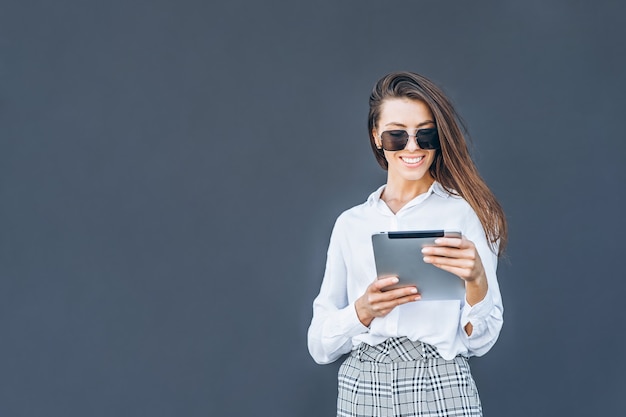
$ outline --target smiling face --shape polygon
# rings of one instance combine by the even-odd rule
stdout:
[[[388,184],[393,183],[400,185],[406,181],[422,183],[427,190],[434,180],[430,173],[429,169],[435,158],[436,150],[428,150],[420,149],[415,139],[415,132],[419,129],[436,127],[434,118],[429,108],[423,101],[406,98],[386,98],[382,104],[379,118],[372,132],[377,146],[382,148],[380,133],[389,130],[405,130],[411,135],[405,148],[398,151],[390,151],[384,150],[384,155],[388,163]]]

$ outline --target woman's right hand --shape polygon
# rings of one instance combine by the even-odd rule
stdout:
[[[383,317],[393,310],[396,306],[419,300],[421,297],[415,286],[404,287],[386,291],[381,290],[398,282],[398,278],[394,276],[378,279],[376,279],[373,283],[369,285],[364,294],[356,300],[355,305],[358,317],[362,324],[369,327],[372,321],[376,317]]]

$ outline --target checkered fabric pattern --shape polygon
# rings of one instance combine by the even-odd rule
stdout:
[[[344,362],[339,369],[337,412],[337,417],[399,417],[418,416],[441,417],[464,416],[482,416],[482,410],[477,390],[466,357],[458,356],[452,360],[444,360],[433,346],[403,338],[391,338],[376,346],[361,344]]]

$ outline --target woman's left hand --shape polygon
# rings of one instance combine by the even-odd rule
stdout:
[[[477,250],[473,242],[464,237],[460,238],[447,238],[443,237],[435,240],[436,246],[429,246],[422,248],[424,262],[432,264],[440,268],[452,273],[467,282],[473,282],[479,280],[486,280],[484,268]]]
[[[477,250],[473,242],[464,237],[460,238],[444,238],[435,239],[436,246],[429,246],[422,249],[424,262],[432,264],[456,275],[465,281],[466,285],[466,300],[469,305],[472,306],[483,300],[487,294],[488,286],[485,271],[481,260]],[[469,321],[464,328],[465,332],[470,336],[473,331],[473,325]]]
[[[466,282],[466,301],[472,306],[483,300],[487,293],[488,287],[486,274],[481,260],[477,250],[473,242],[464,237],[460,238],[444,238],[435,239],[435,246],[424,247],[422,250],[424,262],[432,264],[457,276]]]

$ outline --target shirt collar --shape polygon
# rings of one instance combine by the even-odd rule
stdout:
[[[433,192],[438,195],[444,198],[447,198],[452,194],[446,190],[439,182],[435,181],[431,187],[432,191]]]
[[[429,188],[427,192],[416,197],[414,199],[407,203],[407,206],[411,206],[415,204],[419,203],[423,201],[427,198],[433,193],[443,198],[448,198],[450,194],[439,182],[435,181]],[[375,205],[381,202],[380,196],[381,198],[382,193],[386,186],[386,184],[383,184],[375,191],[369,196],[367,200],[367,204],[371,205]]]

